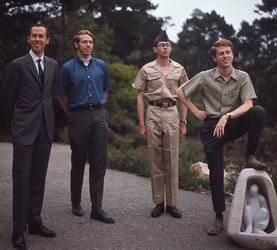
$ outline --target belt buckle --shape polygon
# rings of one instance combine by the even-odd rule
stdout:
[[[162,103],[162,107],[164,108],[168,108],[169,107],[169,103]]]

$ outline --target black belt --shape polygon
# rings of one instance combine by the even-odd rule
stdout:
[[[207,117],[203,120],[206,121],[217,121],[221,118],[220,117],[210,118],[211,117]]]
[[[98,105],[81,106],[71,108],[69,109],[75,111],[82,110],[93,110],[102,108],[103,105],[102,104],[98,104]]]
[[[159,102],[155,102],[149,101],[150,106],[151,105],[165,108],[175,106],[176,104],[175,100],[174,102],[161,102],[163,103]]]

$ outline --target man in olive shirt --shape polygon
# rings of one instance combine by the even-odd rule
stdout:
[[[213,61],[217,63],[217,67],[206,71],[201,72],[178,88],[177,93],[178,97],[196,117],[204,121],[201,131],[201,137],[203,144],[210,171],[210,184],[213,204],[213,208],[216,214],[216,219],[213,225],[207,229],[208,234],[213,235],[219,234],[223,228],[223,211],[225,211],[223,163],[223,146],[225,142],[233,140],[248,132],[248,141],[245,165],[244,167],[260,170],[266,169],[266,165],[255,158],[254,153],[258,145],[264,125],[265,117],[265,112],[263,108],[259,106],[253,106],[253,100],[256,96],[250,77],[247,73],[233,68],[232,64],[234,55],[233,52],[233,45],[231,41],[224,39],[215,42],[211,49],[212,57]],[[201,92],[206,111],[200,111],[190,100],[188,97],[198,92]]]
[[[170,41],[164,30],[155,40],[153,50],[157,55],[157,60],[151,62],[143,66],[139,72],[132,86],[138,90],[137,103],[137,107],[140,126],[140,133],[147,141],[152,189],[153,200],[156,205],[151,214],[152,217],[159,217],[164,211],[164,188],[166,196],[166,211],[172,216],[176,218],[181,218],[182,214],[176,207],[178,199],[178,168],[179,146],[179,134],[182,138],[186,132],[186,108],[184,104],[180,103],[180,118],[176,105],[176,89],[187,80],[187,76],[183,67],[169,58],[171,50]],[[144,121],[144,97],[150,102],[146,114],[146,121]]]

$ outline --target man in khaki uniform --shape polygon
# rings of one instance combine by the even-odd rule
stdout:
[[[165,30],[155,39],[153,50],[157,55],[157,60],[144,65],[139,72],[132,86],[138,90],[137,103],[137,107],[140,126],[140,134],[147,139],[147,146],[148,150],[153,200],[156,205],[151,214],[152,217],[159,217],[164,211],[164,187],[166,195],[166,210],[171,216],[181,219],[182,215],[176,207],[178,198],[178,168],[179,146],[179,136],[182,137],[186,134],[186,108],[184,104],[180,103],[180,118],[176,105],[176,89],[187,80],[187,76],[183,67],[169,58],[171,50],[170,42]],[[150,102],[146,114],[146,121],[144,121],[144,97]]]
[[[259,106],[253,106],[253,100],[256,96],[250,77],[247,73],[233,68],[232,64],[234,55],[233,52],[233,45],[231,41],[224,39],[214,43],[211,49],[213,61],[217,63],[217,67],[206,71],[201,72],[177,89],[177,94],[180,99],[197,118],[204,121],[201,131],[201,137],[203,144],[210,171],[210,186],[212,195],[213,207],[216,214],[216,219],[213,225],[207,229],[208,234],[213,235],[219,234],[223,228],[223,211],[225,211],[225,204],[223,178],[223,149],[224,143],[240,137],[248,131],[248,141],[246,159],[244,167],[260,170],[266,169],[266,165],[255,158],[254,153],[258,145],[264,125],[265,117],[265,112],[263,108]],[[201,93],[205,107],[205,111],[201,111],[190,101],[188,97],[198,92]]]

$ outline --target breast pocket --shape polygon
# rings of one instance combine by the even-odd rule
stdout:
[[[239,95],[239,91],[237,89],[231,88],[229,89],[228,90],[225,96],[225,100],[226,104],[230,105],[234,105],[240,100]]]
[[[153,92],[158,89],[161,88],[162,84],[162,79],[161,81],[162,75],[160,72],[156,72],[154,73],[149,73],[147,77],[147,83],[148,81],[147,88],[147,92]]]
[[[172,94],[175,94],[176,89],[178,88],[178,84],[180,77],[178,74],[168,74],[166,77],[166,87],[170,90]]]

